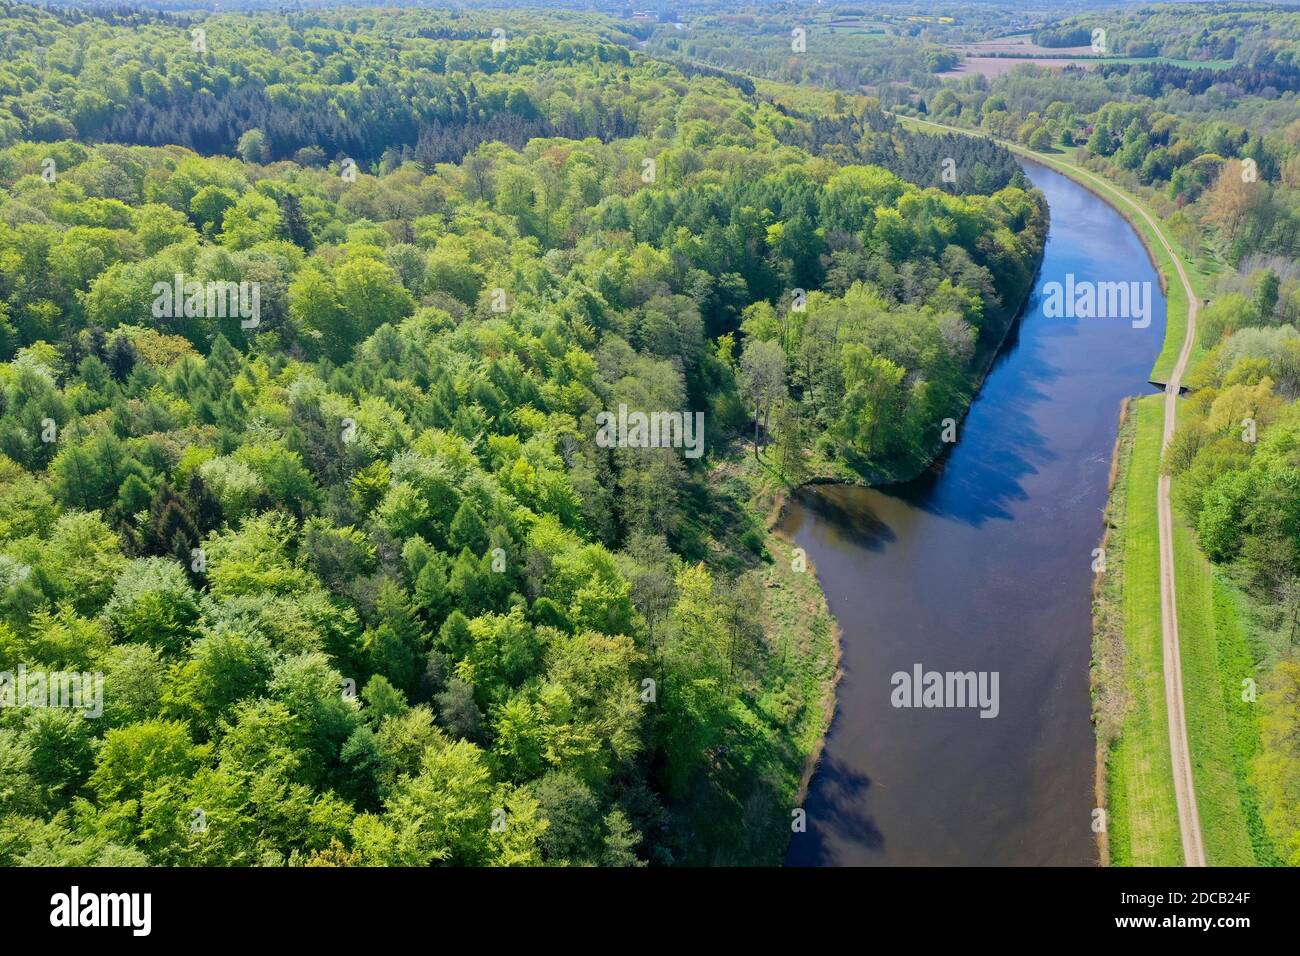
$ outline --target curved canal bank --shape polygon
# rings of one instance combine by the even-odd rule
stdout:
[[[794,834],[787,858],[791,864],[1085,864],[1097,862],[1091,826],[1095,758],[1088,689],[1093,549],[1097,547],[1121,399],[1142,392],[1164,336],[1165,302],[1157,275],[1137,234],[1118,212],[1083,186],[1038,163],[1024,162],[1031,180],[1046,193],[1052,224],[1036,288],[970,410],[953,451],[914,482],[886,489],[827,485],[805,488],[787,505],[782,530],[808,553],[841,631],[843,669],[837,711],[806,800],[808,832]],[[1068,290],[1084,282],[1144,283],[1151,297],[1150,324],[1137,329],[1129,319],[1062,316],[1051,302],[1055,282]],[[984,697],[978,706],[942,706],[907,684],[932,673],[974,674]]]

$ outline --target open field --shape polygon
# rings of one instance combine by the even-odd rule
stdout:
[[[937,75],[947,78],[979,74],[991,79],[1010,72],[1022,62],[1058,70],[1070,65],[1091,69],[1102,63],[1111,64],[1149,64],[1162,63],[1187,68],[1225,69],[1233,65],[1233,60],[1191,60],[1166,57],[1118,57],[1099,55],[1088,45],[1052,48],[1034,44],[1029,34],[1023,34],[970,43],[950,44],[948,48],[964,57],[955,68]]]
[[[990,79],[1009,73],[1018,66],[1027,63],[1059,70],[1071,65],[1087,68],[1095,65],[1098,60],[1027,57],[995,56],[967,56],[951,70],[936,75],[945,78],[957,78],[978,74]]]
[[[887,25],[877,21],[870,21],[853,18],[841,18],[831,21],[825,25],[826,31],[834,33],[855,33],[879,35],[884,35],[887,30]]]
[[[1027,62],[1059,70],[1070,64],[1085,66],[1090,64],[1080,62],[1081,57],[1089,60],[1100,59],[1089,46],[1051,48],[1035,45],[1027,34],[970,43],[951,44],[949,48],[964,57],[954,69],[938,74],[943,77],[958,77],[977,74],[992,78],[1008,73],[1018,65]]]
[[[1023,34],[970,43],[952,44],[950,48],[957,52],[972,56],[1005,56],[1035,58],[1094,56],[1094,52],[1089,44],[1070,47],[1045,47],[1034,44],[1029,34]]]

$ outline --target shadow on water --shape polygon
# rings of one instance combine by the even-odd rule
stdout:
[[[819,790],[806,807],[809,817],[826,822],[838,833],[848,836],[857,845],[874,853],[884,852],[885,844],[884,836],[867,809],[866,797],[873,783],[867,775],[844,761],[832,757],[823,761],[818,767]],[[820,831],[814,828],[792,843],[788,863],[797,866],[827,866],[841,863],[833,847],[819,837]]]
[[[895,540],[895,533],[875,512],[855,497],[851,487],[839,485],[804,486],[795,492],[792,499],[809,513],[836,529],[837,537],[861,548],[879,552]]]
[[[1056,457],[1033,415],[1035,405],[1052,400],[1051,385],[1062,373],[1048,357],[1046,343],[1038,339],[1021,341],[1022,318],[1015,321],[987,376],[985,390],[975,398],[971,413],[959,429],[959,441],[915,480],[882,488],[881,492],[934,515],[977,526],[991,520],[1014,520],[1010,505],[1029,498],[1022,482]],[[996,421],[973,413],[981,402],[997,404]],[[1041,298],[1036,292],[1028,301],[1025,316],[1036,315]],[[1008,376],[998,374],[1014,357],[1015,365]]]

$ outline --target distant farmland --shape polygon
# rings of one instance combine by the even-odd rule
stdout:
[[[1101,63],[1149,63],[1166,62],[1190,68],[1224,69],[1233,63],[1227,60],[1201,61],[1178,60],[1162,57],[1107,57],[1096,54],[1089,45],[1055,48],[1044,47],[1033,43],[1029,33],[970,43],[952,44],[949,48],[964,57],[954,68],[937,75],[952,78],[977,74],[992,78],[1011,72],[1018,64],[1029,63],[1058,70],[1072,64],[1089,70]]]
[[[1030,57],[967,56],[952,69],[938,74],[939,77],[952,78],[980,74],[991,79],[1009,72],[1019,65],[1029,63],[1056,69],[1062,69],[1069,65],[1092,68],[1101,58],[1081,59],[1073,59]]]
[[[953,44],[950,48],[956,52],[975,57],[998,57],[1064,59],[1082,57],[1097,58],[1098,56],[1089,45],[1051,48],[1034,44],[1029,34],[1023,34],[970,43]]]
[[[955,68],[938,75],[946,77],[958,77],[977,74],[992,78],[1008,73],[1019,64],[1028,62],[1054,69],[1061,69],[1072,63],[1086,67],[1089,63],[1080,61],[1096,61],[1101,59],[1088,45],[1062,48],[1049,48],[1036,45],[1028,33],[976,42],[953,44],[948,48],[964,57]]]

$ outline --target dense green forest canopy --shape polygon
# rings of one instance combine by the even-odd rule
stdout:
[[[70,139],[115,141],[146,145],[183,145],[203,153],[233,153],[242,134],[255,127],[263,134],[260,159],[345,155],[368,165],[385,153],[435,162],[459,158],[467,148],[496,139],[518,146],[540,135],[613,138],[637,130],[636,101],[620,87],[618,70],[628,66],[630,37],[608,19],[555,15],[542,30],[535,13],[512,14],[513,43],[491,14],[324,10],[273,17],[162,15],[123,25],[80,12],[61,14],[27,6],[3,7],[5,68],[0,75],[0,141]],[[494,53],[494,29],[505,34],[502,52]]]
[[[817,653],[790,637],[814,615],[769,615],[774,545],[749,507],[754,471],[792,482],[809,471],[865,475],[916,468],[930,457],[944,418],[957,418],[1028,289],[1042,251],[1047,212],[1002,150],[974,139],[918,146],[865,98],[847,97],[817,118],[718,76],[649,59],[600,16],[524,14],[494,51],[491,19],[465,13],[340,11],[204,18],[206,52],[192,49],[191,21],[140,15],[69,15],[5,8],[0,219],[0,670],[102,672],[104,712],[7,707],[0,711],[0,863],[615,864],[773,860],[780,852],[809,739],[821,733],[833,660],[824,619]],[[704,416],[704,455],[597,442],[597,415],[617,408]],[[210,309],[214,289],[231,296],[223,315]],[[952,158],[960,187],[940,175]]]

